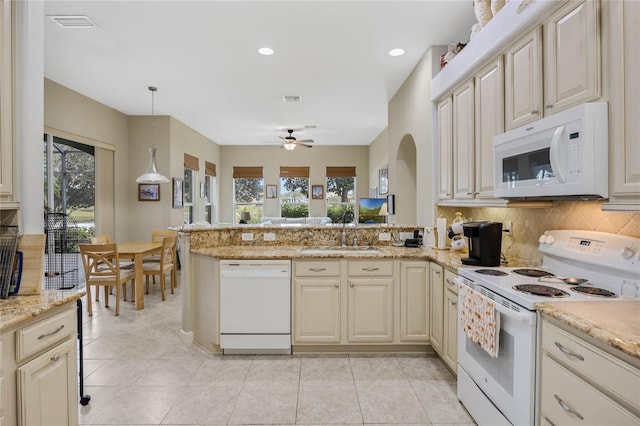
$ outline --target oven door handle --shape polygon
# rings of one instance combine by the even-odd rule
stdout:
[[[559,161],[560,152],[559,154],[561,140],[563,132],[564,132],[565,126],[560,126],[556,128],[550,144],[550,162],[554,173],[558,182],[563,183],[566,181],[566,177]]]
[[[532,319],[535,318],[535,315],[531,315],[531,313],[527,311],[528,312],[518,312],[505,307],[497,303],[495,305],[495,309],[499,312],[509,317],[517,320],[523,322],[530,324],[528,325],[533,325]]]

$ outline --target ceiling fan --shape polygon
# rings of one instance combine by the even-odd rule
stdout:
[[[282,148],[289,150],[293,150],[297,146],[303,146],[309,148],[313,147],[307,144],[315,142],[311,139],[297,140],[293,135],[293,129],[288,129],[287,131],[289,134],[285,137],[279,136],[282,140]]]

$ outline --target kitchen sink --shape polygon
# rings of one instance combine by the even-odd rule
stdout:
[[[379,250],[373,247],[344,246],[322,246],[320,247],[314,247],[304,248],[300,251],[304,254],[314,254],[318,255],[331,254],[378,254],[381,252]]]

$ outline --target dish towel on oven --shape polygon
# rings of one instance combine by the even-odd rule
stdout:
[[[465,285],[459,285],[459,295],[461,306],[461,325],[467,337],[472,341],[480,345],[488,354],[494,358],[498,356],[499,345],[500,315],[495,306],[495,302],[471,288]]]

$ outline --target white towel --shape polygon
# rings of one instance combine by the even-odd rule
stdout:
[[[499,346],[500,316],[499,312],[495,309],[495,302],[469,287],[462,284],[459,288],[459,300],[461,308],[460,312],[461,318],[461,325],[467,337],[472,341],[480,345],[488,354],[494,358],[498,356]]]

